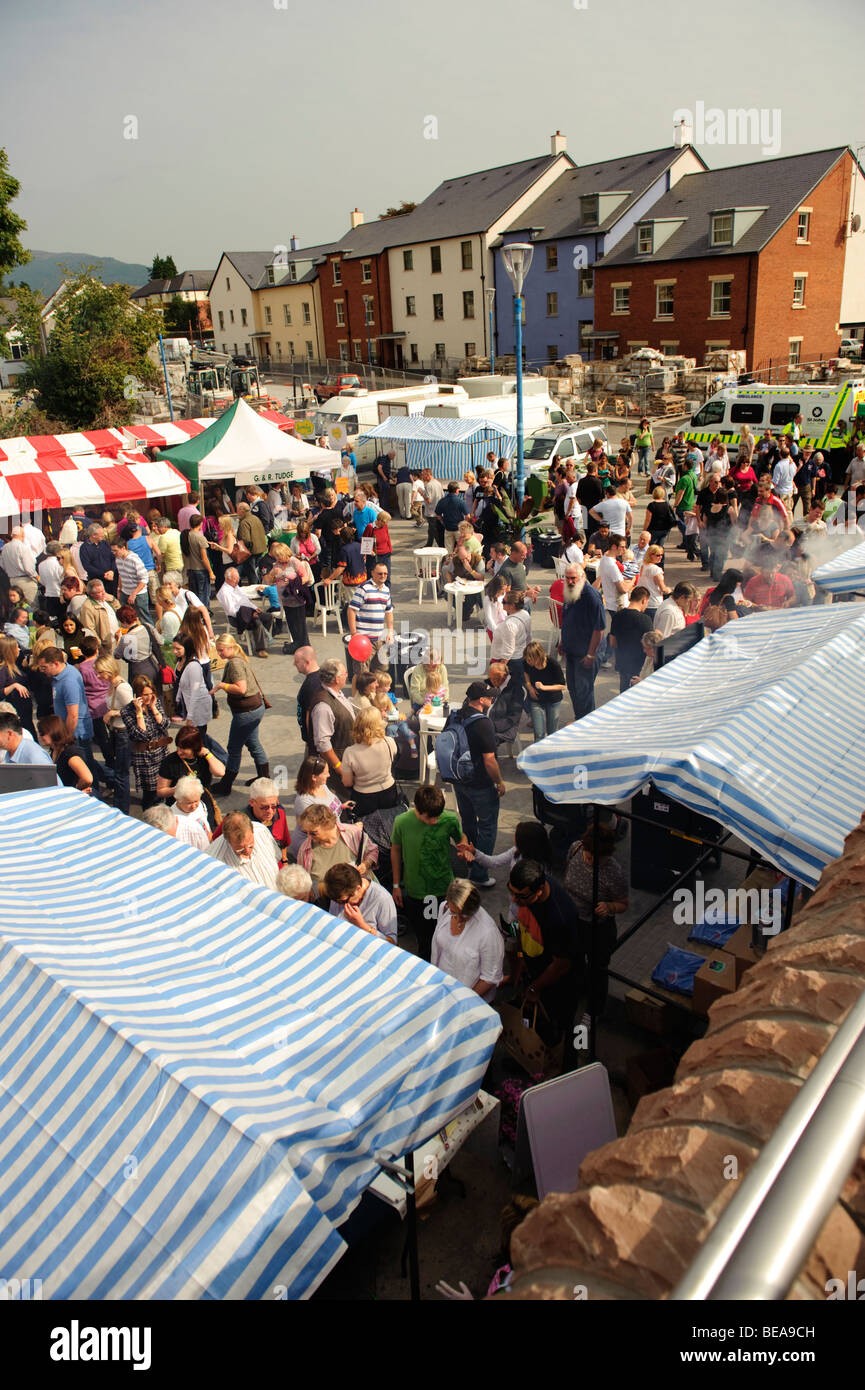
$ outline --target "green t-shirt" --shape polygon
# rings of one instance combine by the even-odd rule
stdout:
[[[677,491],[682,490],[682,496],[679,505],[683,511],[687,511],[693,508],[696,490],[696,476],[692,471],[683,474],[679,481]]]
[[[637,433],[635,440],[636,447],[651,447],[653,443],[653,438],[651,429]]]
[[[412,808],[395,819],[392,832],[392,843],[401,849],[403,865],[402,881],[406,895],[420,900],[429,895],[441,896],[454,877],[451,865],[450,842],[460,840],[462,836],[461,822],[453,812],[444,811],[434,826],[421,821]]]

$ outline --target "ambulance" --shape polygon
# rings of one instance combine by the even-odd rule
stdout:
[[[705,454],[712,439],[718,436],[728,445],[736,445],[744,424],[748,426],[756,441],[768,427],[777,435],[798,415],[802,416],[799,442],[824,451],[843,447],[845,437],[865,419],[865,377],[839,384],[772,385],[755,383],[728,387],[713,396],[692,416],[689,427],[684,431],[687,440],[699,444]]]

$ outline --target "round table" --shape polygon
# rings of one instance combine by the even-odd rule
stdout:
[[[458,631],[462,626],[463,616],[463,604],[465,595],[482,594],[485,589],[485,584],[480,581],[453,581],[442,586],[448,599],[448,626],[455,627]]]

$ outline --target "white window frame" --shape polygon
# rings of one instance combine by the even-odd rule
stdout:
[[[275,276],[275,272],[273,266],[267,266],[267,283],[270,285],[275,285],[276,281]]]
[[[798,368],[801,364],[801,346],[804,338],[800,337],[792,337],[788,339],[788,367],[793,368]],[[793,350],[795,347],[795,361]]]
[[[288,274],[289,281],[297,283],[297,264],[293,261],[289,263]]]
[[[315,354],[314,351],[314,343],[310,340],[305,340],[306,351],[308,360],[312,360]]]
[[[312,320],[311,318],[309,302],[304,301],[302,306],[303,316],[303,321],[304,325],[311,324]]]
[[[710,277],[710,319],[727,319],[731,318],[732,294],[732,276]],[[716,289],[717,285],[729,285],[729,290],[727,295],[729,306],[727,310],[716,309],[715,305]]]
[[[593,295],[594,291],[594,271],[593,267],[586,267],[579,270],[578,297],[589,297]]]
[[[803,309],[806,307],[805,300],[808,272],[794,272],[793,279],[793,294],[791,307],[794,309]]]
[[[333,275],[333,285],[338,286],[342,284],[341,267],[340,262],[335,259],[332,261]]]
[[[797,244],[810,244],[810,221],[812,213],[812,208],[808,207],[798,208],[797,217],[797,231],[796,240]],[[805,218],[804,237],[801,232],[801,225],[803,217]]]
[[[612,307],[611,314],[619,316],[630,314],[630,296],[631,282],[612,283]],[[623,308],[618,302],[619,296],[624,292],[626,302]]]
[[[405,307],[406,317],[412,317],[416,316],[416,296],[412,295],[410,296],[406,296],[406,309]]]
[[[636,253],[639,255],[645,255],[652,254],[654,249],[654,225],[650,222],[648,223],[638,223],[636,231]],[[648,235],[648,245],[646,246],[641,244],[641,239],[646,232]]]
[[[340,362],[346,362],[350,361],[349,352],[348,340],[338,340],[339,358]]]
[[[548,292],[546,296],[546,317],[550,318],[554,318],[558,317],[558,292]]]
[[[732,246],[734,233],[734,214],[732,210],[711,214],[710,238],[710,246],[714,247],[723,246]],[[717,231],[717,224],[720,219],[729,219],[730,229],[728,236],[719,237]]]
[[[366,283],[368,284],[372,282],[371,263],[369,260],[361,261],[361,275],[362,283]]]
[[[292,321],[291,314],[291,309],[288,303],[283,303],[284,321],[284,326],[291,326]]]
[[[265,322],[268,326],[272,324],[272,313],[271,306],[267,305],[265,307]]]
[[[464,320],[475,318],[474,297],[474,290],[470,291],[463,291],[463,316]]]
[[[337,326],[345,326],[345,300],[335,300],[334,303],[336,323]]]
[[[655,281],[656,299],[656,308],[655,321],[670,320],[675,317],[675,296],[674,289],[676,280]],[[666,290],[670,292],[671,307],[668,311],[661,308],[662,295]]]
[[[374,326],[375,321],[374,314],[374,296],[363,296],[364,316],[365,326]]]

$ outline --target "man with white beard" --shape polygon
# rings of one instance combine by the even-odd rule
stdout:
[[[563,606],[561,635],[562,647],[566,660],[566,680],[574,711],[574,719],[579,719],[595,708],[594,687],[599,665],[597,654],[606,626],[606,615],[601,597],[595,589],[586,583],[585,572],[581,566],[568,564],[563,590]]]

